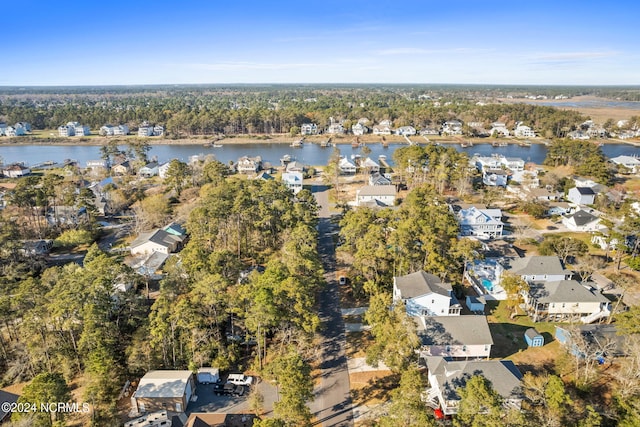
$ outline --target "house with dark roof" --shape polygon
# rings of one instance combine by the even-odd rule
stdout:
[[[159,166],[157,162],[151,162],[139,169],[138,174],[143,177],[148,178],[155,176],[157,176],[159,172]]]
[[[601,219],[585,210],[580,209],[573,213],[562,218],[562,223],[570,230],[578,232],[586,232],[601,231],[607,228],[601,224]]]
[[[610,301],[595,287],[588,283],[581,283],[575,280],[559,280],[543,282],[530,282],[530,289],[524,298],[527,311],[534,321],[579,321],[583,323],[590,323],[610,316]]]
[[[455,316],[460,315],[461,309],[460,304],[453,294],[452,288],[451,284],[442,282],[438,277],[421,270],[410,274],[402,276],[394,277],[393,290],[393,302],[404,301],[407,313],[412,316]]]
[[[449,361],[442,357],[431,356],[424,359],[428,370],[428,376],[429,386],[422,395],[422,400],[429,406],[435,409],[440,409],[444,415],[453,415],[457,413],[461,398],[458,391],[466,386],[467,381],[477,375],[482,376],[490,382],[491,386],[502,398],[504,407],[520,410],[523,397],[521,385],[522,375],[513,362],[506,360],[458,361]]]
[[[182,235],[177,235],[162,229],[157,229],[152,231],[140,234],[131,244],[130,248],[132,255],[148,255],[154,252],[159,252],[165,254],[176,252],[181,248],[187,236]]]
[[[5,409],[6,404],[10,405],[16,403],[19,397],[19,395],[2,390],[0,390],[0,424],[4,423],[4,422],[9,420],[11,416],[11,411]]]
[[[379,172],[374,172],[369,175],[369,185],[373,186],[380,185],[391,185],[392,183],[391,179],[390,179],[383,175]]]
[[[417,326],[417,333],[421,341],[421,346],[418,352],[420,357],[425,358],[429,356],[441,356],[454,360],[489,359],[493,341],[486,316],[462,315],[460,316],[418,316],[413,318]]]
[[[590,187],[574,187],[569,190],[567,196],[567,200],[575,204],[582,205],[591,205],[594,203],[596,195],[595,191]]]
[[[472,206],[467,209],[461,209],[455,214],[460,226],[462,236],[475,236],[489,238],[498,237],[502,236],[503,230],[502,213],[500,209],[482,209]]]
[[[532,256],[523,258],[509,259],[505,259],[502,263],[505,272],[519,276],[524,280],[528,282],[541,282],[567,280],[571,278],[574,273],[570,270],[566,269],[563,265],[560,259],[556,256]]]
[[[191,413],[184,427],[248,427],[253,426],[254,422],[259,418],[253,414],[236,414],[214,413]]]

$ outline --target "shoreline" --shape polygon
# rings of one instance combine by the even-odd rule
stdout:
[[[176,139],[156,137],[140,138],[135,136],[119,137],[105,137],[99,136],[60,138],[39,138],[34,136],[16,137],[9,139],[0,138],[0,147],[37,145],[46,146],[104,146],[111,142],[116,142],[121,145],[144,142],[150,145],[198,145],[207,146],[213,143],[225,145],[258,144],[290,144],[303,138],[299,136],[293,137],[287,134],[266,136],[261,135],[231,136],[217,139],[213,137],[206,136]],[[453,144],[470,143],[474,145],[492,144],[496,142],[511,145],[522,145],[525,141],[535,145],[549,144],[549,139],[539,138],[518,139],[514,138],[456,138],[437,136],[432,136],[427,139],[421,136],[412,136],[408,138],[416,145],[438,144],[449,145]],[[361,144],[404,144],[409,145],[403,136],[393,135],[365,135],[356,137],[351,135],[334,135],[330,137],[326,135],[304,136],[304,144],[319,144],[330,139],[332,145],[349,145],[357,140]],[[640,140],[592,139],[591,142],[598,144],[640,146]]]

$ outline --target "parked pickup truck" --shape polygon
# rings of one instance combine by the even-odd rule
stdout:
[[[249,386],[253,383],[253,377],[244,375],[245,374],[229,374],[227,381],[227,383],[230,383],[238,385]]]
[[[214,393],[217,395],[228,395],[241,396],[245,394],[246,390],[245,386],[241,385],[238,385],[230,383],[224,384],[215,384],[214,389]]]

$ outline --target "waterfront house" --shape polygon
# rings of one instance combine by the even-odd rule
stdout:
[[[75,127],[73,126],[65,125],[61,125],[58,129],[58,133],[60,137],[67,137],[74,136],[75,134]]]
[[[442,282],[439,277],[421,270],[410,274],[393,278],[393,299],[394,303],[400,301],[404,302],[407,313],[412,316],[459,316],[461,311],[461,306],[455,297],[450,283]]]
[[[253,157],[243,156],[238,161],[236,167],[238,173],[247,174],[253,174],[260,170],[262,164],[262,160],[260,156]]]
[[[22,136],[26,134],[26,133],[25,129],[21,127],[17,127],[10,126],[5,129],[5,135],[8,137],[13,137]]]
[[[301,130],[301,135],[316,135],[318,132],[317,124],[313,123],[303,123],[300,128]]]
[[[188,370],[158,370],[149,372],[140,379],[137,388],[131,398],[131,402],[133,411],[139,413],[149,412],[161,410],[167,410],[180,413],[184,412],[196,391],[196,384],[193,372]]]
[[[379,124],[373,126],[373,134],[376,135],[391,135],[392,131],[390,125],[385,125]]]
[[[148,255],[157,252],[165,254],[173,253],[180,250],[187,237],[183,234],[178,234],[161,229],[156,229],[149,232],[142,233],[130,244],[130,250],[132,255]]]
[[[395,130],[396,135],[408,136],[412,136],[417,134],[416,129],[412,126],[403,126]]]
[[[163,126],[161,125],[157,125],[153,126],[153,136],[160,136],[164,135],[165,130]]]
[[[380,170],[380,165],[369,157],[367,157],[364,159],[360,158],[358,163],[360,168],[365,170],[370,173],[375,172],[379,172]]]
[[[98,133],[103,136],[120,136],[129,134],[129,129],[127,125],[119,125],[115,126],[110,124],[108,124],[101,127]]]
[[[462,236],[475,236],[489,238],[499,237],[502,236],[503,230],[502,213],[500,209],[480,209],[472,206],[466,209],[461,209],[455,214],[459,224]]]
[[[522,375],[512,361],[504,360],[450,361],[438,356],[431,356],[424,359],[428,370],[427,374],[429,385],[421,397],[424,402],[433,409],[439,409],[443,415],[451,416],[457,413],[461,398],[458,391],[466,386],[467,381],[474,376],[478,375],[483,377],[490,382],[491,386],[500,396],[505,407],[520,410],[523,398],[521,386]]]
[[[611,162],[615,164],[624,168],[622,171],[625,173],[627,172],[635,174],[640,172],[640,160],[638,157],[625,155],[621,155],[610,159]]]
[[[327,129],[326,133],[331,134],[344,134],[345,130],[342,124],[337,122],[335,123],[331,123]]]
[[[461,122],[457,120],[450,120],[452,121],[447,121],[443,124],[442,129],[442,134],[445,135],[462,135],[462,122]]]
[[[374,172],[369,175],[369,180],[368,178],[369,185],[375,186],[378,185],[390,185],[392,184],[392,180],[378,172]]]
[[[396,187],[393,185],[366,185],[357,190],[355,204],[357,206],[377,206],[382,207],[394,205],[396,198]]]
[[[608,317],[611,313],[610,308],[610,301],[593,286],[588,283],[583,284],[575,280],[558,280],[560,281],[531,282],[529,291],[524,298],[527,311],[534,321],[580,321],[584,323],[591,323],[597,320]]]
[[[601,219],[585,210],[580,209],[575,212],[562,218],[562,222],[569,230],[579,232],[588,232],[601,231],[606,228],[601,223]]]
[[[138,174],[143,177],[146,178],[151,178],[149,177],[157,176],[159,171],[159,166],[157,162],[151,162],[139,169]]]
[[[303,173],[305,172],[307,168],[300,162],[296,161],[292,161],[287,163],[285,170],[290,173],[297,172]]]
[[[165,179],[167,177],[167,173],[170,167],[171,162],[166,162],[158,166],[158,175],[161,179]]]
[[[420,135],[423,136],[439,135],[440,134],[439,130],[433,127],[425,127],[420,131]]]
[[[421,346],[418,351],[419,357],[424,358],[431,356],[441,356],[452,360],[489,359],[493,342],[486,316],[466,315],[459,316],[418,316],[413,318],[417,326],[416,332],[421,341]]]
[[[482,181],[484,185],[491,186],[495,186],[506,187],[507,185],[509,174],[507,170],[501,169],[484,169],[482,173]]]
[[[532,138],[536,136],[534,131],[528,126],[523,125],[519,123],[516,127],[515,132],[514,130],[515,137],[520,138]]]
[[[97,159],[93,160],[87,160],[86,164],[86,168],[88,169],[105,171],[109,169],[109,164],[108,160],[102,159]]]
[[[361,123],[356,123],[358,124],[353,125],[351,129],[353,134],[354,135],[358,136],[366,134],[369,130],[368,127]]]
[[[495,136],[502,136],[506,137],[510,136],[510,133],[506,126],[506,124],[502,122],[492,122],[492,127],[489,131],[490,135]]]
[[[355,164],[350,161],[345,157],[341,157],[339,161],[338,167],[340,171],[340,173],[346,175],[351,174],[355,174],[356,172],[356,168]]]
[[[302,172],[286,172],[282,174],[282,180],[285,186],[292,191],[295,195],[299,193],[303,188],[303,176]]]
[[[574,140],[589,140],[590,136],[587,132],[580,129],[577,130],[573,131],[572,131],[567,134],[567,138]]]
[[[580,205],[590,205],[594,204],[596,193],[593,188],[589,187],[574,187],[569,190],[567,196],[567,200],[575,204]]]
[[[3,167],[2,171],[2,175],[6,177],[13,178],[18,178],[24,176],[32,174],[30,168],[20,164],[11,164]]]
[[[148,137],[153,136],[153,126],[149,125],[147,122],[143,122],[143,123],[138,129],[138,134],[136,134],[140,137]]]
[[[17,122],[14,126],[17,130],[17,128],[21,128],[27,133],[32,131],[32,127],[30,123],[28,122]]]
[[[111,170],[114,175],[124,176],[129,174],[131,170],[131,166],[129,161],[126,160],[124,161],[113,166],[112,166]]]

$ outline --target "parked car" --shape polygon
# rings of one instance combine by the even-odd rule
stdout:
[[[245,394],[246,390],[245,386],[241,385],[237,385],[232,383],[228,383],[224,384],[214,384],[214,393],[217,395],[228,395],[241,396]]]
[[[227,381],[227,383],[230,383],[238,385],[249,386],[253,383],[253,377],[244,375],[245,374],[229,374]]]

